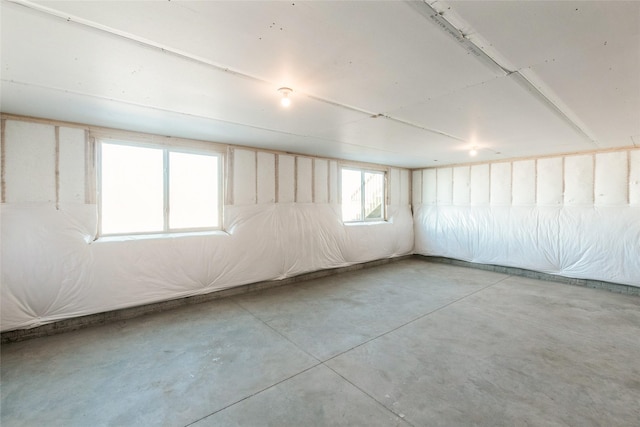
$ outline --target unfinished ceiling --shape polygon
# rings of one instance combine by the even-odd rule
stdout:
[[[640,145],[640,2],[547,2],[438,1],[434,2],[334,2],[104,1],[1,1],[2,112],[174,136],[409,167],[417,167]],[[278,87],[293,88],[291,107],[280,107]],[[467,151],[477,145],[478,157],[470,158]]]

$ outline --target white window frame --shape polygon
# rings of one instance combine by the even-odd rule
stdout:
[[[343,189],[342,182],[342,171],[345,170],[358,171],[361,175],[361,188],[362,194],[365,194],[365,183],[364,179],[365,173],[381,174],[383,178],[382,213],[381,218],[373,218],[367,219],[364,214],[365,208],[365,200],[364,195],[361,200],[361,220],[346,220],[342,218],[343,223],[348,224],[368,223],[377,222],[387,222],[387,213],[388,181],[388,171],[385,169],[366,168],[357,166],[347,165],[341,165],[339,171],[339,187],[340,191],[339,196],[340,203],[342,206],[342,193]],[[342,214],[342,208],[341,210],[341,216]]]
[[[127,236],[146,236],[196,233],[223,230],[224,192],[224,153],[220,150],[200,148],[194,148],[186,146],[157,144],[123,139],[97,138],[96,164],[98,219],[98,237]],[[114,233],[102,233],[102,143],[135,147],[157,149],[163,150],[163,230],[153,231]],[[217,158],[218,168],[218,227],[202,227],[173,229],[169,227],[169,209],[170,197],[169,180],[170,174],[169,155],[172,152],[211,156]]]

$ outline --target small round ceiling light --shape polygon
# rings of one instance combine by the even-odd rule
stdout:
[[[291,98],[288,96],[294,91],[290,88],[286,87],[282,87],[278,89],[278,91],[282,97],[280,102],[283,107],[289,107],[291,104]]]
[[[477,148],[476,146],[472,147],[468,154],[471,156],[476,156],[478,153]]]

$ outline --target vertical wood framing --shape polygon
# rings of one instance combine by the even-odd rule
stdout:
[[[298,156],[294,156],[294,177],[293,175],[294,182],[294,195],[293,200],[294,198],[294,203],[298,203]]]
[[[227,186],[226,184],[227,190],[226,195],[227,199],[226,201],[228,205],[233,205],[234,194],[233,193],[233,185],[234,163],[234,149],[229,147],[227,151],[227,159],[226,178]]]
[[[60,207],[60,146],[60,127],[55,125],[55,157],[54,164],[55,194],[55,207],[58,211]]]
[[[168,231],[169,229],[170,202],[169,181],[170,173],[170,160],[169,151],[163,148],[163,215],[163,231]]]
[[[97,194],[97,183],[99,182],[99,178],[96,172],[100,168],[97,168],[97,161],[99,163],[96,139],[90,135],[88,131],[85,131],[85,202],[88,204],[96,204],[98,199]]]
[[[316,203],[315,184],[315,172],[316,158],[314,157],[311,162],[311,201],[312,203]]]
[[[279,203],[279,157],[281,157],[277,154],[274,154],[274,177],[275,181],[274,186],[275,192],[274,199],[274,203]]]
[[[255,177],[254,188],[254,204],[258,204],[258,150],[254,151],[254,173]]]
[[[6,202],[6,144],[5,137],[6,119],[1,119],[0,122],[0,180],[0,198],[2,203]]]

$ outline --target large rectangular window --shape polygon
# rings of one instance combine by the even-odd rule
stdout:
[[[217,153],[188,150],[169,147],[137,145],[123,142],[102,142],[100,143],[99,170],[100,234],[105,235],[177,232],[219,229],[221,224],[221,156]]]
[[[343,222],[380,221],[385,219],[385,173],[380,171],[373,171],[350,168],[342,168],[341,182],[342,206]]]

